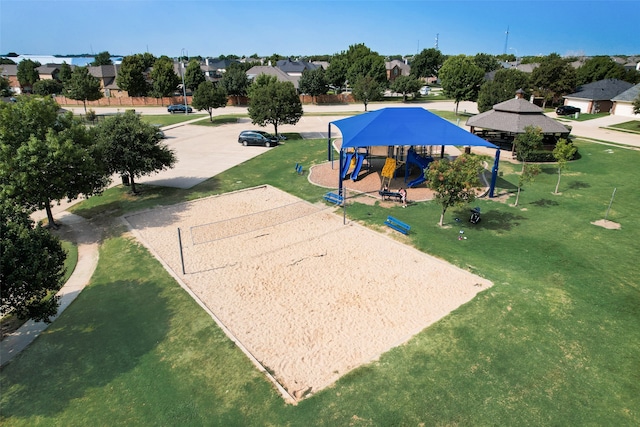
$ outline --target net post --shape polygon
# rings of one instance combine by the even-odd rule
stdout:
[[[182,270],[182,274],[185,275],[185,270],[182,245],[181,235],[181,231],[179,227],[177,228],[178,234],[178,238],[179,248],[180,258]]]

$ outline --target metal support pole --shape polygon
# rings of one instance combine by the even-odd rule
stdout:
[[[617,188],[614,188],[612,195],[607,211],[605,215],[605,221],[607,220],[608,216],[612,203],[614,199]]]
[[[496,154],[492,172],[490,187],[489,192],[489,198],[493,198],[494,196],[495,187],[497,179],[499,166],[500,150],[498,150],[500,149],[496,150]]]
[[[179,248],[182,271],[182,274],[185,275],[185,269],[184,262],[182,245],[181,238],[181,232],[180,228],[177,229],[178,232],[178,236]]]

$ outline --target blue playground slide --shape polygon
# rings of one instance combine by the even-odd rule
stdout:
[[[413,180],[407,184],[409,188],[420,184],[426,181],[426,177],[424,175],[424,170],[428,168],[430,164],[434,159],[431,157],[422,157],[417,154],[414,149],[409,149],[407,156],[407,166],[411,164],[415,164],[421,169],[421,173],[419,177]],[[405,183],[408,178],[409,169],[408,166],[405,171]]]
[[[356,181],[358,177],[358,175],[362,167],[365,158],[365,154],[359,154],[357,157],[357,161],[354,169],[351,175],[351,180]]]
[[[345,157],[345,161],[341,173],[341,179],[345,179],[346,176],[350,168],[351,162],[354,155],[354,153],[346,153]]]

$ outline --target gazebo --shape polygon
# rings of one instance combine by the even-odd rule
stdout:
[[[328,128],[328,160],[333,161],[333,152],[331,140],[331,125],[337,126],[342,135],[342,144],[340,150],[340,170],[343,170],[346,161],[345,150],[364,147],[383,146],[443,146],[447,145],[464,146],[478,146],[496,149],[496,154],[492,174],[489,197],[493,196],[498,171],[499,155],[500,151],[497,146],[420,107],[400,107],[398,108],[385,108],[330,122]],[[339,177],[338,190],[342,195],[342,177]]]
[[[512,148],[512,142],[516,135],[524,133],[526,127],[531,126],[540,128],[547,141],[554,144],[560,138],[568,138],[570,130],[557,121],[545,115],[542,108],[521,98],[521,92],[517,97],[492,106],[492,110],[470,117],[466,123],[472,133],[479,135],[493,142],[507,144]],[[479,127],[482,131],[476,131]]]

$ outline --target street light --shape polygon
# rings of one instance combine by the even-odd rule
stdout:
[[[181,50],[180,65],[182,81],[183,93],[183,100],[185,107],[185,114],[188,114],[188,110],[186,94],[185,80],[184,73],[185,75],[184,67],[182,62],[182,58],[184,57],[185,48],[182,48]]]

